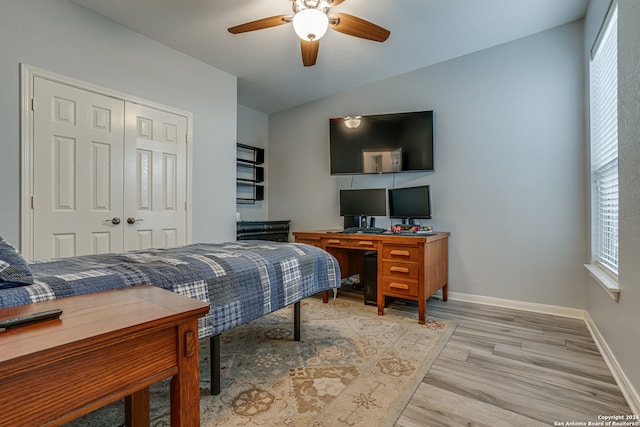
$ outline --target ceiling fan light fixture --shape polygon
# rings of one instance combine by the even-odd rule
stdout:
[[[302,40],[309,41],[316,41],[323,37],[327,30],[329,20],[327,15],[319,9],[303,9],[296,13],[293,18],[293,26],[296,33]]]

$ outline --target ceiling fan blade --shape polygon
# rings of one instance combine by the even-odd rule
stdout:
[[[328,7],[334,7],[339,5],[343,3],[346,0],[333,0],[329,5],[328,3]]]
[[[303,65],[306,67],[315,65],[318,53],[319,47],[319,40],[309,41],[301,40],[301,48]]]
[[[389,37],[390,32],[384,28],[363,19],[344,13],[335,13],[330,16],[329,26],[334,30],[345,34],[374,41],[383,42]]]
[[[291,15],[278,15],[249,22],[232,27],[228,28],[228,31],[233,34],[241,33],[263,29],[277,26],[289,23],[291,18]]]

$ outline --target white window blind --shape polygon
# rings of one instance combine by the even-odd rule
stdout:
[[[592,51],[592,58],[590,66],[591,103],[591,174],[593,182],[593,209],[592,216],[594,253],[592,262],[599,263],[614,274],[618,275],[618,163],[617,58],[617,5],[615,2]]]

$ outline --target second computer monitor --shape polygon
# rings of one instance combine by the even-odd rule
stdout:
[[[431,211],[430,190],[428,185],[423,186],[389,189],[390,218],[400,218],[405,222],[413,223],[413,219],[431,219],[432,215]]]

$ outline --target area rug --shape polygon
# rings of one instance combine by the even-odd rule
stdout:
[[[302,341],[293,341],[293,308],[287,308],[223,334],[221,338],[222,393],[216,396],[210,396],[208,340],[202,341],[200,348],[201,368],[201,426],[391,426],[395,423],[435,359],[445,346],[455,327],[452,323],[428,318],[424,326],[417,323],[417,309],[387,308],[384,316],[378,316],[376,307],[363,304],[362,295],[340,292],[337,298],[324,305],[318,296],[302,301]],[[151,426],[169,426],[169,381],[164,381],[151,387]],[[70,426],[117,426],[123,424],[123,402],[118,402],[74,421]]]

